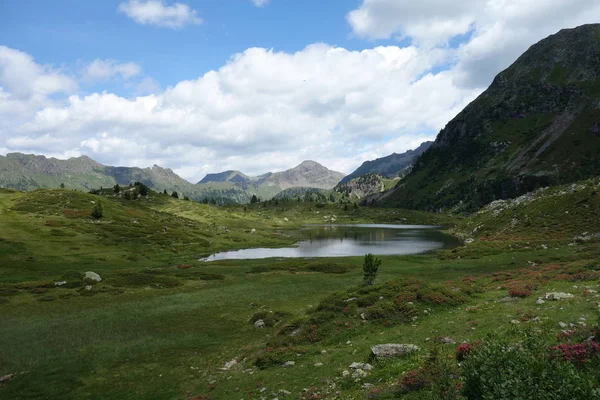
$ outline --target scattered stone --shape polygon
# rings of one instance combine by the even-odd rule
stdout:
[[[288,396],[292,394],[291,392],[284,389],[281,389],[278,393],[278,395],[283,396]]]
[[[284,221],[289,222],[288,218],[286,217],[284,217]]]
[[[291,367],[295,365],[295,361],[288,361],[283,364],[283,367]]]
[[[86,287],[85,285],[85,289],[86,291],[90,291],[92,290],[92,286],[91,285],[87,285]]]
[[[353,297],[348,299],[347,299],[343,302],[352,302],[358,300],[358,298],[357,297]]]
[[[456,343],[454,339],[448,336],[441,336],[439,339],[440,343],[445,344],[454,344]]]
[[[55,286],[58,286],[59,287],[64,285],[68,282],[64,281],[57,281],[59,282],[55,282]]]
[[[363,378],[367,376],[368,375],[367,372],[361,369],[357,369],[352,373],[352,377],[355,378]]]
[[[101,276],[98,274],[92,271],[88,271],[84,273],[84,275],[83,279],[88,281],[101,282],[102,280]]]
[[[366,320],[366,316],[365,313],[361,313],[360,316],[362,320]]]
[[[266,387],[262,387],[259,391],[261,393],[265,392],[267,390]]]
[[[545,302],[543,299],[539,298],[538,298],[536,302],[536,304],[540,305],[545,303]]]
[[[328,352],[325,350],[321,350],[321,354],[325,354]]]
[[[318,362],[314,364],[314,367],[319,367],[323,366],[323,363],[319,362]]]
[[[9,375],[5,375],[1,377],[0,378],[0,384],[2,384],[9,381],[14,378],[15,374],[7,374]]]
[[[465,239],[464,243],[466,244],[470,244],[474,242],[474,239],[472,238],[469,238]]]
[[[567,324],[563,322],[559,322],[558,324],[560,328],[564,329],[568,327],[568,324]]]
[[[349,376],[350,374],[351,373],[347,370],[343,370],[345,371],[342,371],[342,376],[345,377]]]
[[[252,228],[250,232],[252,234],[256,233],[256,229],[254,228]]]
[[[544,298],[547,300],[560,300],[574,297],[572,294],[563,292],[550,292],[545,294]]]
[[[408,355],[412,353],[420,350],[420,348],[413,344],[380,344],[371,347],[372,354],[379,359],[402,357]]]
[[[511,324],[516,325],[520,324],[520,322],[521,321],[514,319],[510,321]]]
[[[255,321],[254,326],[256,328],[265,328],[265,323],[263,319],[257,319],[259,320]]]
[[[219,369],[223,371],[227,371],[229,370],[234,366],[238,364],[238,361],[235,359],[234,359],[230,361],[225,363],[224,367],[223,367]]]

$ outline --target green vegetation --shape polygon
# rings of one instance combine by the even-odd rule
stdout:
[[[280,200],[239,206],[217,206],[184,201],[150,191],[147,196],[124,197],[112,188],[91,193],[47,189],[24,193],[0,189],[0,337],[0,376],[16,374],[0,387],[0,398],[22,399],[233,398],[285,397],[296,398],[389,399],[394,398],[482,398],[481,393],[493,393],[495,398],[514,398],[536,386],[538,398],[595,398],[600,383],[596,372],[600,358],[595,349],[597,333],[600,245],[597,215],[600,209],[597,179],[544,190],[512,202],[496,203],[468,218],[396,209],[376,209],[326,202],[318,209],[317,203]],[[251,247],[287,246],[295,241],[285,232],[307,223],[329,222],[334,214],[337,223],[422,223],[443,225],[473,242],[455,249],[410,256],[382,256],[374,285],[363,285],[365,258],[231,260],[206,263],[197,260],[217,251]],[[421,349],[410,356],[387,360],[373,359],[370,346],[385,343],[412,343]],[[569,292],[572,298],[537,304],[548,292]],[[370,363],[373,368],[359,377],[349,364]],[[91,218],[90,213],[101,201],[104,216],[100,219]],[[87,270],[99,274],[103,280],[84,279]]]
[[[377,274],[378,269],[381,264],[381,260],[377,258],[372,254],[369,253],[364,256],[363,269],[364,278],[363,278],[365,285],[373,285]]]

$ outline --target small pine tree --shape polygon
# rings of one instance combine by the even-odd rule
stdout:
[[[185,194],[183,198],[185,201],[189,201],[190,200],[188,196],[186,195]]]
[[[363,270],[364,274],[364,285],[373,285],[377,274],[378,269],[381,264],[381,259],[376,258],[373,254],[369,253],[364,256]]]
[[[114,193],[119,194],[121,189],[120,188],[119,184],[115,184],[113,188]]]
[[[61,183],[60,186],[60,188],[64,189],[65,188],[65,184],[63,183]]]
[[[179,197],[178,193],[175,191],[173,191],[171,195],[171,197],[178,199]]]
[[[141,183],[137,184],[139,185],[135,185],[138,187],[139,194],[144,197],[148,195],[148,187],[145,185]]]
[[[167,195],[167,191],[168,190],[164,189],[163,194],[166,195]]]
[[[206,197],[205,197],[202,202],[204,203],[202,204],[207,204],[209,203],[209,199]]]
[[[250,201],[251,204],[255,204],[255,203],[259,202],[257,197],[256,195],[252,195],[252,197]]]
[[[91,216],[96,219],[101,219],[103,216],[103,209],[101,203],[98,201],[95,205],[92,211]]]

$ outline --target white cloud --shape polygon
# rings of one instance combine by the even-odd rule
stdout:
[[[210,71],[197,79],[184,81],[150,95],[128,98],[105,92],[86,95],[72,95],[62,102],[42,107],[27,122],[11,126],[13,141],[7,146],[14,151],[24,148],[32,151],[39,139],[38,153],[50,148],[74,149],[108,164],[148,166],[155,163],[175,169],[194,182],[208,172],[232,168],[256,174],[290,167],[306,159],[314,159],[327,166],[349,172],[365,160],[358,155],[378,157],[416,147],[414,142],[433,135],[479,92],[453,86],[453,74],[447,71],[435,74],[427,72],[435,65],[446,62],[447,55],[440,51],[423,51],[415,47],[381,47],[360,51],[352,51],[323,44],[314,44],[292,54],[261,48],[251,48],[234,56],[218,70]]]
[[[363,0],[361,6],[347,15],[347,19],[356,35],[372,39],[382,39],[394,37],[411,39],[415,46],[425,49],[436,47],[445,48],[451,39],[464,34],[464,43],[460,45],[455,54],[455,61],[458,65],[456,71],[456,83],[463,86],[483,88],[490,84],[493,77],[499,72],[507,67],[532,44],[563,28],[573,27],[587,23],[594,23],[600,20],[600,3],[588,0],[468,0],[457,1],[437,0],[424,0],[416,2],[393,0]]]
[[[251,0],[253,4],[257,7],[262,7],[266,5],[271,1],[269,0]]]
[[[108,60],[96,59],[85,67],[82,74],[82,78],[87,81],[102,81],[109,80],[117,76],[125,80],[129,79],[139,74],[142,70],[140,66],[132,62],[120,63],[114,60]]]
[[[77,87],[76,82],[59,71],[48,66],[36,64],[33,59],[29,54],[4,46],[0,46],[0,86],[14,98],[21,100],[32,98],[42,98],[49,95],[62,92],[67,93],[75,91]]]
[[[142,25],[152,25],[178,29],[191,24],[200,24],[204,21],[197,16],[197,12],[186,4],[180,3],[175,3],[172,5],[168,5],[162,0],[129,0],[118,5],[118,10]]]

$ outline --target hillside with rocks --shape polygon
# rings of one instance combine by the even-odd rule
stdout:
[[[459,210],[473,211],[493,200],[513,198],[539,187],[572,182],[598,175],[600,168],[600,25],[594,24],[571,29],[564,29],[534,45],[506,70],[497,75],[490,87],[460,113],[440,132],[432,146],[418,158],[410,174],[392,190],[365,200],[365,204],[433,210]]]

